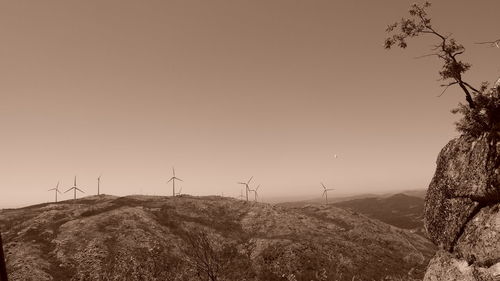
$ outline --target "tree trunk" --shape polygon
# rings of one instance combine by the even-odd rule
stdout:
[[[464,91],[466,98],[467,103],[468,101],[469,106],[471,109],[475,108],[475,104],[472,98],[470,93],[467,88],[463,83],[461,80],[458,80],[459,85],[462,89]]]
[[[0,281],[8,281],[4,255],[3,248],[3,243],[1,235],[1,232],[0,234]]]

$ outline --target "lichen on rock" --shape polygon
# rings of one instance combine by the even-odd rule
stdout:
[[[490,266],[496,263],[500,262],[500,204],[483,208],[467,225],[464,232],[458,241],[455,247],[456,252],[470,263],[474,263],[483,266]]]

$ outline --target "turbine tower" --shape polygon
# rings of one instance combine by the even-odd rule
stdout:
[[[258,194],[258,192],[257,192],[260,186],[259,184],[254,190],[248,190],[254,192],[254,201],[257,202]]]
[[[238,182],[238,184],[246,185],[245,186],[246,196],[246,200],[248,203],[248,192],[250,191],[249,186],[249,184],[253,178],[253,176],[246,182]]]
[[[69,189],[63,193],[66,193],[72,190],[74,191],[74,200],[76,200],[76,191],[78,190],[80,192],[85,193],[85,192],[77,187],[77,180],[75,175],[74,180],[74,186]]]
[[[100,193],[100,182],[102,174],[98,176],[97,181],[98,192],[97,194],[99,197]]]
[[[327,205],[328,203],[328,191],[335,190],[333,189],[328,189],[322,182],[321,184],[324,189],[322,196],[322,197],[325,196],[325,201]]]
[[[57,204],[58,200],[58,193],[61,194],[60,190],[58,189],[59,185],[59,180],[55,188],[54,188],[47,190],[50,191],[54,190],[55,194],[55,201]]]
[[[173,184],[173,185],[172,196],[174,197],[176,196],[175,187],[175,180],[184,181],[181,179],[176,177],[175,174],[175,170],[173,166],[172,171],[173,171],[173,175],[167,182],[168,184],[171,180]]]

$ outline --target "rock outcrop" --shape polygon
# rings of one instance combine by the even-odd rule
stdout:
[[[426,196],[424,212],[425,220],[425,227],[429,237],[439,248],[438,252],[429,264],[424,281],[468,280],[479,281],[500,280],[500,142],[487,133],[479,138],[475,139],[462,136],[451,141],[443,148],[438,157],[436,172],[431,182]]]

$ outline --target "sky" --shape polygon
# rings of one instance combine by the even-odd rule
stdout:
[[[131,1],[127,0],[39,1],[0,0],[0,208],[52,201],[53,193],[47,191],[59,182],[63,192],[72,186],[74,176],[78,176],[78,186],[89,195],[97,193],[97,177],[102,173],[101,192],[120,196],[132,194],[171,195],[170,179],[174,165],[184,194],[238,196],[242,186],[236,184],[253,176],[263,200],[279,197],[319,198],[322,192],[321,181],[334,190],[329,197],[363,193],[391,192],[427,187],[433,175],[437,154],[450,139],[458,136],[453,124],[458,118],[449,111],[465,98],[458,88],[450,88],[442,97],[438,72],[441,63],[434,58],[414,59],[427,53],[434,42],[431,37],[412,40],[406,50],[383,50],[386,26],[406,15],[412,1],[332,0],[241,0]],[[435,27],[444,33],[450,33],[468,49],[463,58],[474,65],[464,78],[476,86],[482,81],[494,81],[500,76],[499,49],[473,43],[499,39],[497,18],[500,1],[435,0],[430,12]],[[68,199],[73,196],[68,192],[59,198]]]

